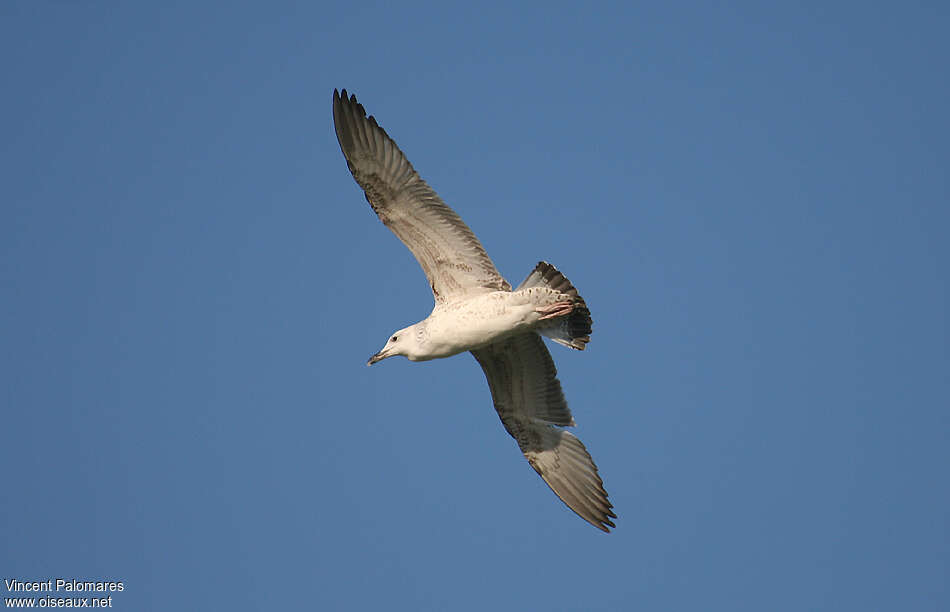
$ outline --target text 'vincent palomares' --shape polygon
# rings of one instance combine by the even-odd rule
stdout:
[[[24,581],[13,579],[6,579],[5,584],[8,592],[120,592],[124,590],[124,585],[122,581],[80,581],[72,579],[57,578],[43,581]]]

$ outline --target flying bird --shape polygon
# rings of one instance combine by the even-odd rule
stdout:
[[[597,468],[580,439],[562,428],[575,425],[557,377],[556,367],[540,335],[567,347],[582,351],[589,341],[592,321],[586,303],[568,279],[549,263],[541,261],[515,290],[500,274],[473,232],[419,175],[399,148],[356,99],[345,90],[333,93],[333,116],[336,134],[349,169],[377,216],[412,252],[428,279],[436,303],[429,317],[391,334],[383,348],[369,359],[367,366],[399,354],[414,362],[445,358],[470,350],[485,373],[496,410],[507,432],[514,438],[531,466],[570,509],[601,531],[608,532],[616,518]]]

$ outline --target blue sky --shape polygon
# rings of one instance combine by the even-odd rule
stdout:
[[[3,578],[123,580],[115,609],[352,610],[946,610],[950,605],[950,443],[948,84],[948,10],[943,3],[676,4],[209,3],[4,2],[0,8],[0,58],[4,75],[0,244],[0,399],[2,403],[0,572]],[[570,513],[534,474],[498,422],[482,372],[470,355],[415,365],[399,358],[364,366],[390,332],[427,316],[432,296],[411,254],[379,223],[347,171],[332,130],[331,91],[355,91],[425,178],[476,232],[502,273],[518,283],[541,258],[557,265],[584,295],[595,319],[591,344],[584,353],[551,346],[581,436],[597,461],[619,518],[614,533],[603,535]]]

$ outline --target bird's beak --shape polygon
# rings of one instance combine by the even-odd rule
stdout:
[[[367,366],[370,366],[384,359],[389,356],[383,351],[381,351],[371,356],[367,363]]]

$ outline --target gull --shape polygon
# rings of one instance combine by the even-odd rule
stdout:
[[[436,304],[429,317],[391,334],[384,347],[369,359],[367,366],[399,354],[414,362],[445,358],[470,350],[485,373],[496,410],[507,432],[514,438],[533,469],[571,510],[595,527],[607,533],[615,516],[597,468],[584,445],[577,437],[562,428],[576,425],[557,377],[557,369],[540,335],[567,347],[582,351],[589,342],[592,322],[587,305],[567,278],[549,263],[541,261],[515,290],[500,274],[473,232],[418,174],[400,149],[357,100],[345,90],[333,93],[333,116],[337,138],[349,170],[378,217],[413,253],[428,280]]]

